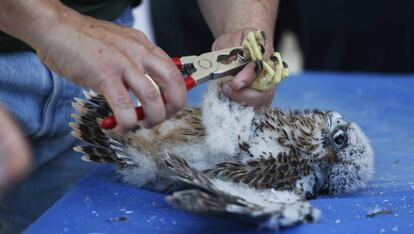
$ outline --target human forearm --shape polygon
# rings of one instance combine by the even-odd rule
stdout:
[[[2,0],[0,3],[0,30],[5,32],[29,44],[34,48],[40,46],[46,35],[48,35],[50,29],[58,20],[60,16],[72,11],[60,3],[60,1],[54,0],[31,1],[25,0]]]
[[[184,106],[186,98],[185,86],[180,72],[167,54],[155,45],[140,31],[82,15],[63,5],[57,0],[0,0],[0,30],[24,41],[34,48],[42,62],[51,70],[78,85],[95,90],[105,96],[117,119],[119,132],[124,133],[136,127],[137,118],[131,98],[128,91],[132,91],[139,99],[144,109],[145,116],[143,127],[152,127],[171,116]],[[151,77],[163,91],[163,98],[158,90],[145,74],[151,74]]]
[[[228,33],[245,28],[256,28],[265,31],[268,37],[273,38],[273,33],[277,12],[278,4],[278,0],[203,0],[198,0],[202,12],[213,33],[216,38],[223,34]]]

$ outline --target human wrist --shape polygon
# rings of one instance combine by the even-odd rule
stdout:
[[[199,6],[215,38],[217,38],[225,34],[233,33],[247,28],[254,28],[260,30],[265,31],[269,38],[273,38],[273,33],[276,17],[278,6],[278,0],[228,0],[224,1],[220,0],[198,0]]]
[[[237,32],[241,32],[243,37],[247,35],[248,32],[255,32],[259,30],[264,32],[266,36],[266,41],[271,43],[270,44],[274,43],[273,42],[274,34],[272,29],[268,27],[257,24],[253,24],[250,26],[251,25],[247,26],[246,25],[240,26],[236,26],[236,25],[225,30],[226,31],[222,34],[228,34]]]
[[[242,30],[243,31],[248,30],[255,31],[260,30],[265,32],[266,36],[269,41],[273,40],[274,29],[275,23],[275,19],[274,15],[270,13],[268,9],[267,9],[261,4],[257,3],[254,8],[250,10],[249,14],[234,14],[237,16],[228,20],[224,20],[225,23],[222,28],[223,32],[221,33],[224,34]],[[246,6],[236,6],[232,11],[242,11],[242,9],[246,9]]]

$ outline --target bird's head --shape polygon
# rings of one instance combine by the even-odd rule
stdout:
[[[328,112],[327,134],[325,141],[328,166],[327,176],[328,180],[330,193],[340,193],[352,191],[363,186],[372,175],[373,171],[373,151],[367,137],[356,123],[348,122],[337,112]]]

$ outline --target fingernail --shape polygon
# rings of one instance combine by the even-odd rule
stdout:
[[[243,82],[238,82],[236,85],[236,89],[239,90],[245,87],[245,82],[241,81]]]
[[[232,89],[230,85],[226,83],[225,82],[222,86],[222,90],[225,94],[230,95],[232,94]]]

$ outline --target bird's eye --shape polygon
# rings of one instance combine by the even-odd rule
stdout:
[[[339,147],[344,145],[346,142],[346,138],[345,133],[341,130],[337,131],[334,135],[333,140],[334,140],[334,144]]]

